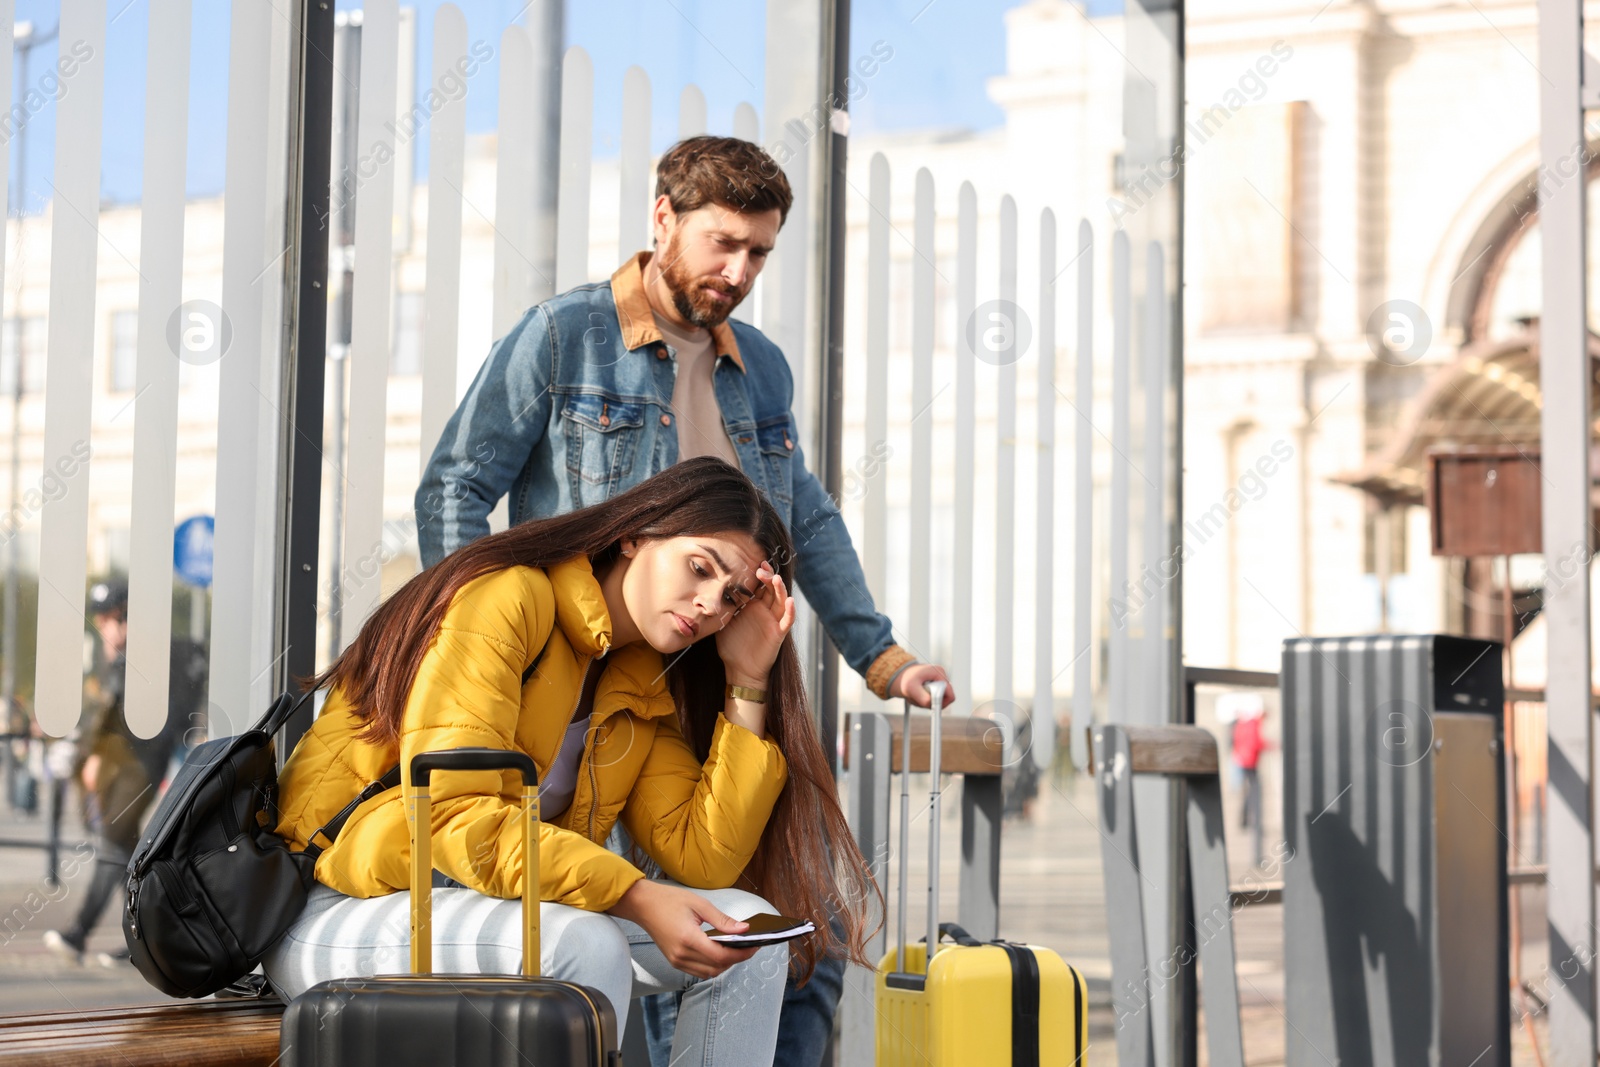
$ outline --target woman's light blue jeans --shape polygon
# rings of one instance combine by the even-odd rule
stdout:
[[[772,1064],[789,960],[788,944],[770,946],[712,979],[698,979],[673,968],[643,929],[630,921],[547,902],[540,911],[541,975],[588,986],[606,995],[616,1012],[620,1036],[631,997],[664,992],[683,992],[672,1056],[673,1067],[747,1067]],[[321,981],[409,972],[409,892],[368,899],[347,897],[324,885],[314,887],[304,913],[264,959],[264,970],[276,990],[288,1000]],[[520,901],[492,898],[467,889],[447,888],[433,890],[434,969],[440,973],[517,974],[521,968]],[[697,891],[734,919],[773,909],[763,899],[739,889]]]

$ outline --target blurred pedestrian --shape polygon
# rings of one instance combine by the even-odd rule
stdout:
[[[1260,756],[1267,746],[1263,728],[1266,715],[1265,703],[1256,697],[1251,703],[1240,708],[1234,722],[1232,737],[1232,761],[1242,778],[1241,828],[1252,831],[1253,860],[1259,866],[1263,855],[1263,846],[1261,787],[1258,772]]]
[[[139,837],[143,816],[157,797],[175,747],[191,725],[199,707],[192,642],[175,642],[167,722],[161,732],[149,739],[136,737],[125,720],[127,617],[127,584],[122,579],[113,578],[94,584],[89,594],[89,612],[100,643],[99,666],[85,685],[87,725],[79,739],[74,773],[84,788],[86,825],[94,837],[96,864],[76,920],[64,930],[48,930],[44,936],[45,945],[82,962],[89,935],[125,878],[126,866]],[[100,963],[110,966],[127,952],[99,955]]]
[[[32,749],[40,743],[35,739],[36,730],[31,730],[31,717],[21,699],[13,698],[4,709],[6,738],[5,743],[6,782],[10,807],[14,815],[34,816],[38,809],[38,783],[33,773]]]

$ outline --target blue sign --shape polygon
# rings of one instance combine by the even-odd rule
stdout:
[[[176,528],[174,540],[174,569],[177,577],[187,584],[201,588],[209,587],[213,577],[213,558],[214,518],[208,515],[201,515],[185,520]]]

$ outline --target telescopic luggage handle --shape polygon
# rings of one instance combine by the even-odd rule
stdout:
[[[517,770],[522,776],[524,870],[522,902],[523,949],[522,974],[536,978],[540,962],[537,822],[539,817],[537,767],[525,753],[498,749],[469,747],[420,753],[412,759],[409,774],[412,806],[411,925],[411,958],[413,974],[431,972],[431,890],[432,886],[430,773],[437,770],[463,771]]]
[[[940,779],[941,715],[947,683],[934,680],[926,685],[930,698],[931,723],[929,765],[930,778],[929,879],[927,890],[927,944],[924,967],[926,973],[939,941],[938,894],[940,809],[942,794]],[[910,818],[909,775],[911,767],[911,719],[912,703],[908,697],[904,705],[901,770],[902,778],[900,821],[897,972],[906,972],[909,829]]]
[[[486,770],[519,770],[525,785],[537,785],[537,768],[530,756],[520,752],[482,747],[463,747],[454,749],[418,753],[411,762],[411,783],[414,788],[428,790],[432,771],[439,770],[481,771]]]

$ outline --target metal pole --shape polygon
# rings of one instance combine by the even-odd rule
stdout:
[[[850,0],[828,0],[824,5],[824,71],[821,83],[830,87],[826,106],[846,120],[830,122],[830,133],[821,139],[823,200],[827,205],[827,220],[822,232],[825,294],[822,310],[822,357],[819,361],[819,448],[815,465],[827,494],[838,501],[842,487],[842,441],[844,374],[844,347],[848,99],[845,82],[850,70],[849,50]],[[816,697],[819,732],[831,770],[837,775],[837,745],[832,743],[837,733],[840,662],[838,651],[817,622],[816,628],[819,687]]]
[[[909,790],[909,779],[912,749],[911,745],[912,727],[911,704],[905,700],[902,721],[901,785],[898,866],[899,882],[897,916],[897,940],[896,971],[908,972],[906,957],[909,856],[910,805]]]
[[[47,781],[48,791],[47,811],[48,829],[46,848],[46,883],[53,888],[60,885],[59,873],[60,828],[67,784],[65,780],[52,778]]]
[[[939,941],[939,892],[941,808],[941,729],[943,700],[945,685],[941,682],[931,682],[928,686],[931,698],[930,719],[929,771],[930,775],[928,878],[924,973],[931,973],[931,963],[937,950]]]
[[[1182,917],[1180,938],[1187,951],[1180,955],[1176,995],[1179,1011],[1177,1063],[1180,1067],[1198,1067],[1198,1015],[1200,1006],[1198,984],[1198,948],[1200,941],[1196,923],[1192,877],[1187,864],[1180,864],[1174,876],[1185,883],[1185,890],[1179,894]],[[1195,682],[1180,674],[1183,698],[1181,724],[1196,725],[1197,689]],[[1188,787],[1186,782],[1179,784],[1179,793],[1186,793]],[[1186,822],[1180,832],[1187,832]],[[1184,845],[1189,845],[1185,836]]]
[[[287,488],[280,502],[279,520],[285,526],[283,573],[278,611],[279,631],[283,645],[281,686],[287,689],[291,680],[314,673],[317,600],[317,579],[327,304],[329,186],[333,84],[334,13],[331,4],[302,0],[298,14],[299,27],[291,151],[291,199],[287,216],[290,250],[285,279],[293,318],[285,338],[289,348],[284,364],[284,389],[291,416],[280,469],[288,472]],[[309,706],[286,727],[278,758],[285,758],[311,721]]]
[[[1541,165],[1538,174],[1543,300],[1540,328],[1542,417],[1542,537],[1546,568],[1543,612],[1547,627],[1547,679],[1549,793],[1547,898],[1550,1062],[1557,1064],[1594,1063],[1597,1039],[1594,968],[1596,908],[1590,634],[1590,359],[1587,351],[1584,166],[1587,156],[1582,107],[1583,0],[1539,0],[1540,139]]]
[[[332,469],[339,474],[330,491],[331,529],[327,608],[328,628],[326,660],[331,663],[342,651],[342,609],[344,493],[347,355],[351,336],[351,296],[353,285],[353,238],[357,185],[352,162],[356,159],[362,31],[360,12],[351,12],[336,18],[333,47],[333,69],[343,76],[334,79],[329,90],[329,172],[333,180],[325,216],[330,222],[325,236],[317,238],[334,246],[330,254],[336,258],[337,282],[332,298],[334,310],[333,339],[327,343],[326,357],[332,364],[332,399],[327,413],[332,419],[329,448]]]

